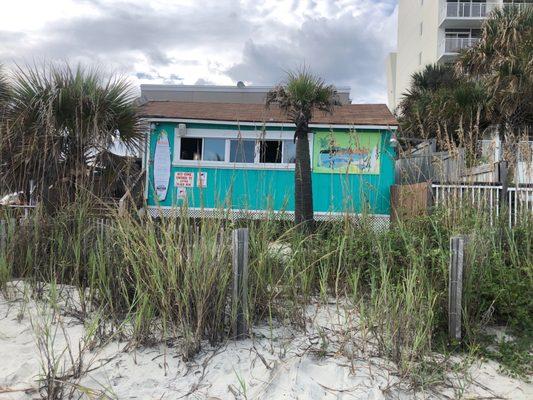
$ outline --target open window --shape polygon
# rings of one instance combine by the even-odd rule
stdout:
[[[272,168],[276,168],[276,164],[282,167],[286,165],[295,163],[296,147],[292,140],[264,139],[238,138],[240,139],[217,137],[181,137],[177,143],[176,154],[180,157],[175,161],[199,161],[214,162],[222,164],[266,164],[272,164]]]
[[[261,140],[259,143],[259,163],[282,163],[282,140]]]
[[[202,154],[202,138],[181,138],[180,159],[183,160],[201,160]]]

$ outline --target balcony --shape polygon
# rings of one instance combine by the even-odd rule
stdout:
[[[453,61],[453,60],[461,50],[468,48],[472,46],[481,39],[477,37],[459,38],[453,38],[449,37],[444,39],[443,43],[439,47],[439,56],[438,63],[445,63]]]
[[[445,38],[444,49],[444,53],[449,54],[457,54],[462,50],[470,47],[481,39],[477,37],[470,37],[468,38]]]
[[[479,28],[486,17],[495,9],[499,7],[517,7],[521,9],[533,5],[532,3],[504,3],[496,1],[480,2],[465,1],[453,2],[444,2],[441,3],[440,18],[440,26],[443,28]]]

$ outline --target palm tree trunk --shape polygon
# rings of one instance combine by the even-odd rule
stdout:
[[[308,134],[306,129],[296,133],[296,150],[295,173],[295,223],[306,230],[312,230],[314,225],[312,187],[311,171],[309,145]]]

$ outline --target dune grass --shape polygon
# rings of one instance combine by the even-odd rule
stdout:
[[[492,226],[474,212],[465,215],[459,220],[450,221],[448,213],[437,210],[430,216],[392,226],[387,231],[375,231],[369,218],[347,219],[319,224],[314,234],[305,235],[288,221],[276,220],[252,221],[215,219],[193,220],[183,215],[176,218],[160,220],[130,215],[112,215],[104,221],[91,217],[88,203],[80,203],[51,217],[38,211],[21,225],[13,214],[0,217],[7,222],[7,244],[0,254],[0,284],[4,287],[8,280],[24,279],[33,284],[37,296],[43,281],[77,286],[80,300],[80,319],[97,311],[102,323],[122,328],[122,334],[137,345],[169,340],[178,342],[185,360],[193,357],[205,341],[215,344],[232,336],[231,328],[233,316],[231,298],[232,273],[231,254],[231,230],[245,225],[250,231],[249,325],[278,321],[302,328],[306,327],[305,308],[312,302],[333,300],[357,312],[360,330],[368,333],[380,352],[396,362],[402,374],[409,375],[419,370],[421,362],[433,351],[446,349],[449,236],[458,233],[472,234],[471,261],[465,278],[464,305],[465,347],[475,349],[483,335],[483,329],[488,323],[506,325],[522,336],[530,337],[532,329],[532,301],[528,293],[533,283],[533,230],[530,221],[510,229],[503,219]]]

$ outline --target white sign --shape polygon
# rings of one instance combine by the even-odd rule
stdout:
[[[178,187],[177,190],[177,198],[180,199],[186,199],[187,195],[187,189],[183,187]]]
[[[175,175],[175,186],[184,188],[185,187],[193,187],[194,185],[194,173],[192,172],[176,172]]]
[[[207,172],[198,172],[197,177],[197,186],[202,188],[206,188],[207,186]]]
[[[169,184],[171,164],[170,155],[170,150],[168,137],[166,132],[162,131],[160,134],[156,144],[154,160],[154,185],[157,197],[159,201],[165,200]]]

